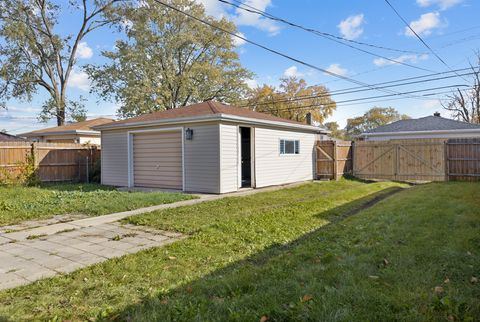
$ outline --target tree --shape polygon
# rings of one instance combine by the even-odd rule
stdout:
[[[447,99],[442,104],[443,108],[452,113],[452,115],[455,119],[470,123],[480,124],[480,51],[477,55],[479,65],[475,66],[471,65],[473,83],[471,88],[466,90],[456,89],[451,95],[447,95]]]
[[[59,32],[63,29],[58,25],[60,12],[65,9],[50,0],[1,0],[0,6],[0,105],[4,108],[7,101],[13,98],[29,101],[42,88],[47,91],[50,97],[44,104],[40,119],[56,118],[58,126],[64,124],[68,110],[75,115],[82,114],[82,105],[67,98],[67,85],[76,62],[77,51],[80,43],[86,35],[103,26],[110,24],[110,20],[105,18],[105,14],[112,9],[119,0],[91,0],[88,4],[86,0],[71,0],[70,3],[76,11],[81,11],[80,26],[74,35],[64,35]]]
[[[230,35],[194,20],[183,14],[159,5],[154,0],[145,0],[141,7],[124,6],[113,14],[126,19],[122,23],[126,31],[126,39],[117,41],[115,51],[103,51],[102,55],[110,61],[102,66],[89,66],[85,69],[93,81],[93,90],[103,98],[112,99],[120,104],[119,115],[128,117],[159,110],[175,108],[197,102],[209,100],[217,100],[227,102],[237,101],[248,89],[245,80],[251,78],[252,74],[240,65],[238,54],[234,50],[234,41]],[[203,6],[192,0],[172,0],[174,6],[187,13],[232,32],[236,32],[236,26],[224,18],[218,20],[206,15]]]
[[[336,108],[336,103],[331,97],[328,89],[324,86],[318,85],[308,86],[305,80],[294,77],[280,78],[280,85],[278,90],[274,87],[267,85],[251,90],[247,100],[244,105],[248,106],[254,110],[289,119],[304,122],[306,117],[306,114],[310,112],[313,120],[319,123],[323,123],[326,118],[331,115]]]
[[[409,116],[404,114],[400,114],[397,110],[391,107],[384,108],[380,107],[374,107],[369,110],[362,116],[357,117],[347,120],[347,124],[345,130],[346,134],[350,139],[362,133],[373,129],[396,121],[410,118]]]
[[[330,137],[339,139],[343,139],[345,138],[345,134],[344,130],[340,129],[340,128],[337,122],[328,122],[324,124],[324,127],[331,132],[329,135]]]

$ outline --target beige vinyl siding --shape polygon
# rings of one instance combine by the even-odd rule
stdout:
[[[277,185],[302,181],[311,180],[314,178],[314,163],[315,157],[314,153],[315,141],[315,134],[302,132],[279,130],[267,128],[255,127],[255,169],[256,187],[263,187],[273,185]],[[280,155],[279,146],[280,139],[295,140],[300,140],[300,154],[286,155]]]
[[[150,132],[133,134],[133,178],[134,186],[139,187],[150,187],[176,189],[182,189],[182,134],[180,130],[169,132]]]
[[[127,130],[114,130],[112,131],[102,131],[101,139],[102,143],[101,156],[101,182],[106,185],[121,186],[128,186],[128,149]]]
[[[185,190],[188,191],[214,193],[220,193],[220,159],[219,136],[219,123],[213,123],[211,124],[184,126],[193,129],[193,140],[185,140],[184,145],[184,160],[185,182]]]
[[[239,186],[238,177],[239,176],[238,169],[238,129],[237,125],[225,124],[220,124],[220,169],[221,189],[221,193],[237,191]]]

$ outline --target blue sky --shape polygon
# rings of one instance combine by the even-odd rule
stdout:
[[[241,0],[252,6],[301,25],[354,40],[407,51],[418,52],[418,54],[402,53],[366,47],[362,48],[384,56],[435,72],[449,71],[447,67],[435,57],[408,31],[403,23],[386,4],[384,0],[297,0]],[[250,40],[257,42],[314,65],[365,83],[374,84],[399,79],[424,75],[429,72],[385,61],[312,34],[235,9],[216,0],[197,0],[205,5],[208,13],[216,17],[225,16],[237,24],[240,33]],[[468,61],[475,62],[475,51],[480,49],[480,23],[477,19],[480,11],[480,0],[389,0],[392,4],[443,60],[453,69],[468,67]],[[294,75],[304,78],[310,84],[324,84],[333,91],[352,87],[356,85],[265,51],[250,44],[238,41],[237,48],[242,64],[255,73],[256,77],[249,82],[250,86],[266,84],[277,85],[281,76]],[[81,95],[87,98],[88,117],[108,116],[115,117],[116,103],[100,101],[98,97],[89,94],[89,82],[81,68],[85,64],[102,63],[101,50],[113,48],[115,40],[122,36],[113,30],[104,29],[85,37],[78,57],[77,66],[70,83],[69,94],[73,99]],[[445,93],[428,99],[406,98],[370,103],[341,103],[329,121],[336,121],[343,127],[347,118],[360,115],[373,106],[391,106],[415,118],[429,115],[438,110],[447,116],[436,97],[444,97]],[[46,96],[42,91],[30,103],[14,101],[8,102],[9,111],[0,111],[0,129],[5,129],[12,133],[20,133],[55,124],[54,120],[46,124],[37,122],[36,117]],[[447,80],[397,87],[396,91],[412,91],[427,88],[467,83],[462,78],[454,78]],[[79,27],[75,23],[75,13],[65,10],[57,30],[69,33]],[[333,96],[338,101],[385,94],[377,90],[360,93]],[[431,92],[445,92],[445,89]]]

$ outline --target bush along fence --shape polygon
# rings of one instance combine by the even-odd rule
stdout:
[[[19,142],[0,142],[0,184],[22,184],[29,185],[41,182],[60,182],[64,181],[77,182],[89,182],[97,176],[98,166],[100,159],[100,149],[95,146],[65,143],[41,143]]]
[[[318,141],[316,148],[316,171],[318,179],[336,179],[345,174],[352,174],[357,178],[369,180],[420,181],[480,181],[480,138],[461,138],[457,139],[419,139],[376,141],[358,141],[354,142],[342,141]]]

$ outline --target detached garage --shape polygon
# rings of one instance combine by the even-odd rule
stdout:
[[[118,186],[159,188],[173,189],[192,192],[223,193],[236,191],[242,188],[254,188],[310,180],[315,177],[315,141],[327,131],[319,127],[283,119],[262,113],[210,101],[181,108],[148,114],[95,127],[101,131],[102,151],[101,163],[102,171],[102,184]]]

